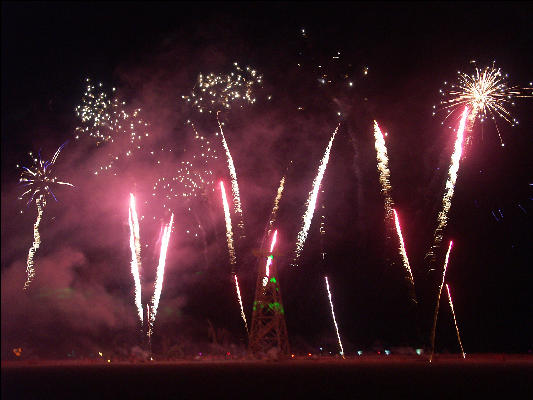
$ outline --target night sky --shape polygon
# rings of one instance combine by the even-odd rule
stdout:
[[[82,3],[2,2],[2,162],[1,188],[2,359],[10,358],[14,347],[23,347],[28,355],[61,359],[71,352],[85,357],[102,350],[123,355],[139,342],[130,261],[128,214],[129,192],[137,194],[143,249],[143,303],[148,302],[153,291],[161,226],[171,218],[165,204],[176,214],[169,247],[163,290],[155,327],[154,350],[157,354],[178,343],[186,354],[209,350],[208,325],[214,326],[223,342],[234,349],[244,349],[246,339],[234,290],[227,251],[223,210],[218,189],[186,201],[152,196],[154,183],[159,177],[173,178],[178,165],[195,153],[194,133],[186,120],[192,120],[201,135],[209,139],[220,157],[209,165],[217,182],[223,178],[229,191],[230,179],[214,115],[195,111],[181,99],[192,91],[200,73],[229,74],[234,62],[255,68],[264,78],[255,93],[257,102],[220,113],[238,177],[247,236],[237,244],[238,273],[249,323],[257,275],[259,246],[281,176],[287,171],[287,180],[278,215],[279,247],[275,256],[293,351],[338,351],[323,276],[328,274],[345,353],[378,347],[427,345],[437,287],[448,240],[455,241],[446,278],[454,297],[454,306],[466,352],[529,352],[532,347],[531,302],[533,223],[532,98],[518,99],[510,111],[521,123],[513,128],[503,120],[496,120],[506,146],[502,148],[493,122],[476,123],[461,165],[444,240],[432,274],[424,257],[432,241],[454,142],[455,113],[442,125],[446,112],[431,116],[444,81],[454,81],[458,70],[466,72],[496,62],[512,83],[526,88],[533,79],[532,3],[199,3]],[[94,170],[112,155],[126,152],[127,139],[100,145],[87,136],[75,141],[75,128],[82,123],[74,111],[86,89],[86,77],[109,92],[113,86],[129,113],[140,107],[150,133],[140,149],[109,172],[94,175]],[[56,175],[76,187],[55,187],[56,202],[49,198],[40,227],[42,243],[35,257],[36,278],[28,292],[22,290],[37,207],[17,199],[22,192],[17,164],[30,166],[30,150],[48,159],[67,140],[54,168]],[[374,118],[388,135],[387,139],[392,194],[400,219],[414,278],[420,307],[412,307],[395,238],[387,240],[373,132]],[[297,267],[290,265],[308,193],[330,136],[340,121],[309,234]],[[437,330],[437,351],[459,353],[451,312],[443,292]],[[319,227],[323,215],[326,234],[321,238]],[[331,82],[319,82],[323,72]]]

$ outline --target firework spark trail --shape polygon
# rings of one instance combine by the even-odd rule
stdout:
[[[265,229],[260,245],[260,250],[263,251],[266,239],[270,236],[272,228],[276,220],[277,214],[279,207],[279,203],[282,197],[283,192],[286,178],[285,174],[280,181],[279,187],[278,187],[272,210],[269,219],[268,223],[265,228]]]
[[[143,322],[143,309],[141,299],[141,294],[140,271],[141,266],[140,251],[140,246],[139,227],[137,215],[135,207],[135,199],[134,195],[130,193],[129,221],[130,231],[130,247],[132,255],[131,270],[134,279],[135,289],[135,304],[138,310],[138,313],[141,323]]]
[[[274,202],[273,208],[271,212],[267,234],[267,236],[270,235],[271,229],[276,219],[276,215],[279,208],[279,203],[281,199],[283,193],[285,181],[285,176],[283,176],[280,182]]]
[[[270,274],[270,265],[272,264],[273,260],[273,250],[277,240],[277,229],[274,233],[271,244],[269,253],[270,253],[268,257],[267,258],[265,270],[265,276],[263,279],[263,286],[267,285]]]
[[[334,139],[340,125],[338,124],[331,137],[318,169],[317,175],[313,182],[313,187],[306,202],[307,208],[302,218],[303,222],[299,233],[298,233],[295,253],[293,261],[293,266],[297,266],[297,261],[300,255],[307,237],[316,206],[319,188],[325,172],[329,158],[333,142]]]
[[[457,335],[458,340],[461,350],[464,359],[466,355],[464,351],[460,336],[457,322],[454,310],[452,299],[449,288],[448,284],[446,284],[446,286],[449,302],[453,317]]]
[[[384,196],[385,214],[385,219],[387,226],[387,230],[391,229],[392,216],[393,212],[392,210],[394,205],[391,195],[390,174],[388,166],[388,158],[385,140],[377,121],[374,121],[374,126],[375,146],[378,164],[377,166],[380,174],[380,181],[382,188],[382,192]]]
[[[150,322],[151,318],[151,309],[149,304],[146,304],[146,320],[149,322],[148,325],[146,332],[148,340],[148,349],[150,357],[150,360],[153,360],[152,355],[152,344],[151,337],[153,332],[152,331],[152,327]]]
[[[454,151],[451,157],[451,161],[447,177],[445,193],[442,200],[442,208],[438,215],[438,224],[436,230],[435,228],[433,245],[427,255],[430,257],[430,264],[434,261],[436,248],[437,249],[442,241],[443,235],[443,231],[447,224],[448,217],[448,213],[450,209],[453,195],[458,173],[463,148],[464,130],[465,132],[466,121],[470,111],[468,107],[465,107],[463,114],[461,118],[454,147]]]
[[[223,146],[226,152],[228,167],[230,173],[231,181],[231,185],[233,197],[234,210],[238,217],[238,222],[237,224],[240,230],[240,238],[244,238],[244,222],[242,212],[241,202],[236,172],[232,157],[223,132],[222,126],[219,120],[218,116],[219,112],[217,112],[217,120],[219,127],[221,135]]]
[[[244,311],[243,304],[240,291],[237,274],[234,274],[234,282],[235,280],[236,291],[239,303],[240,304],[241,316],[244,322],[246,331],[247,333],[249,332],[248,329],[247,320]]]
[[[232,274],[233,274],[236,287],[236,291],[241,310],[241,316],[244,322],[247,333],[248,331],[248,327],[246,317],[244,311],[238,280],[237,275],[235,271],[236,260],[235,251],[233,245],[233,236],[230,213],[229,209],[229,205],[227,201],[226,194],[223,182],[221,180],[220,185],[222,198],[225,217],[226,227],[226,234],[231,267],[232,267]]]
[[[414,280],[412,272],[410,266],[404,243],[403,237],[399,220],[397,213],[395,209],[393,209],[393,210],[395,221],[396,230],[398,235],[400,246],[399,251],[400,249],[400,254],[402,257],[405,268],[409,275],[410,282],[414,287]]]
[[[445,279],[446,270],[448,265],[449,258],[453,243],[453,241],[450,241],[448,250],[446,255],[443,272],[442,277],[442,281],[439,287],[439,289],[435,308],[433,324],[431,334],[431,349],[430,362],[431,362],[434,354],[436,326],[437,322],[439,307],[441,294]]]
[[[232,229],[230,212],[225,190],[223,182],[221,180],[220,185],[221,193],[223,204],[225,219],[226,229],[226,233],[230,263],[232,268],[232,272],[234,272],[235,265],[236,263],[236,259],[235,252],[233,244],[233,234]]]
[[[34,224],[34,239],[33,244],[28,253],[26,272],[27,272],[27,279],[24,285],[24,291],[28,288],[35,275],[34,262],[34,256],[39,247],[41,242],[40,237],[39,230],[38,230],[41,220],[44,208],[46,205],[46,198],[42,194],[36,199],[36,203],[38,211],[38,215],[36,220]]]
[[[332,316],[337,336],[340,349],[340,353],[344,360],[344,358],[345,358],[342,344],[335,315],[332,301],[332,297],[328,280],[327,276],[325,276],[326,288],[327,288],[328,296],[330,304]]]
[[[28,206],[35,198],[38,214],[34,226],[34,240],[31,248],[29,249],[26,268],[27,274],[27,279],[22,289],[27,290],[35,276],[34,257],[41,243],[39,228],[46,203],[46,197],[51,195],[56,202],[57,200],[52,190],[52,185],[65,185],[73,187],[73,185],[67,182],[57,181],[58,177],[52,176],[52,170],[57,158],[67,142],[64,142],[56,151],[51,161],[44,161],[41,157],[40,151],[37,159],[31,152],[29,154],[32,158],[33,164],[33,168],[24,167],[19,180],[19,183],[28,188],[18,199],[22,199],[27,195],[31,196],[27,204]]]
[[[167,252],[170,236],[172,229],[174,214],[172,214],[169,224],[165,226],[163,232],[163,236],[161,242],[161,246],[158,266],[157,271],[156,281],[154,287],[154,293],[152,299],[152,303],[150,319],[150,325],[153,326],[156,316],[162,289]]]

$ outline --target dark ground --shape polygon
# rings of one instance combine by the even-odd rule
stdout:
[[[99,399],[103,398],[146,399],[160,398],[169,399],[212,398],[222,399],[251,398],[285,399],[290,398],[347,398],[351,399],[368,398],[378,399],[392,396],[397,399],[419,398],[430,399],[479,399],[504,397],[508,399],[533,398],[533,356],[493,355],[478,356],[470,356],[465,360],[452,356],[437,356],[430,365],[425,357],[365,357],[343,360],[297,360],[282,362],[261,362],[235,361],[147,363],[136,364],[120,363],[83,365],[70,362],[40,362],[33,365],[29,362],[2,363],[2,399]]]

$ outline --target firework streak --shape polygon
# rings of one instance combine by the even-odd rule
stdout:
[[[406,251],[405,247],[402,233],[399,219],[397,213],[395,209],[393,209],[394,216],[396,229],[398,236],[400,246],[399,248],[399,252],[402,258],[404,266],[408,275],[408,280],[409,278],[412,293],[411,294],[412,299],[415,303],[417,302],[414,287],[414,280],[411,268],[410,267],[409,260]]]
[[[431,262],[433,262],[435,257],[435,252],[442,240],[443,236],[443,230],[446,226],[448,218],[448,213],[451,207],[451,203],[457,178],[463,147],[464,132],[467,118],[469,114],[469,108],[465,107],[463,114],[461,118],[452,156],[446,184],[445,193],[442,200],[442,209],[438,215],[438,224],[435,230],[433,244],[428,254],[430,258]]]
[[[340,125],[340,123],[334,131],[331,137],[318,169],[317,175],[313,182],[313,187],[306,202],[307,208],[303,216],[303,221],[302,226],[298,234],[295,253],[292,265],[297,266],[297,261],[300,256],[307,237],[316,206],[319,188],[325,172],[329,158],[333,142],[334,139]]]
[[[241,310],[241,316],[244,322],[247,333],[248,331],[248,327],[246,317],[244,311],[243,306],[237,275],[235,271],[236,260],[235,251],[233,245],[233,236],[229,206],[227,201],[226,194],[223,182],[221,180],[220,185],[222,198],[225,217],[226,229],[226,234],[231,267],[236,287],[236,291]]]
[[[450,241],[448,250],[446,255],[443,272],[442,277],[442,281],[439,287],[437,299],[435,308],[434,315],[433,325],[431,333],[431,348],[430,363],[433,357],[435,344],[435,334],[439,308],[441,294],[445,279],[446,270],[448,265],[449,258],[453,243],[454,242]]]
[[[340,354],[343,358],[344,360],[344,353],[342,344],[336,320],[334,310],[330,288],[327,276],[325,276],[326,288],[327,288],[328,296],[330,304],[332,316],[337,336],[340,349]]]
[[[382,188],[382,192],[384,196],[385,215],[385,219],[387,227],[387,233],[391,229],[391,225],[393,213],[393,208],[394,204],[391,196],[390,173],[388,166],[388,159],[387,150],[384,137],[376,120],[374,122],[374,128],[375,146],[378,165],[377,165],[380,175],[380,181]]]
[[[279,203],[282,197],[286,178],[287,177],[283,176],[278,187],[272,210],[269,219],[268,223],[265,228],[260,244],[261,251],[264,249],[265,242],[270,235],[277,216],[277,212],[279,208]]]
[[[44,208],[46,205],[46,198],[42,194],[36,199],[36,203],[38,212],[37,218],[34,224],[34,239],[33,244],[28,253],[26,272],[27,272],[27,279],[24,285],[24,291],[28,288],[35,275],[34,262],[34,256],[39,247],[41,242],[40,237],[39,230],[38,230],[42,217]]]
[[[226,229],[226,233],[230,263],[233,273],[235,266],[236,262],[236,258],[233,243],[233,236],[230,213],[225,190],[223,182],[221,180],[220,186],[223,204],[225,219]]]
[[[500,68],[495,68],[494,64],[490,67],[486,67],[481,70],[475,67],[475,74],[470,75],[458,71],[458,81],[451,85],[451,89],[447,91],[439,90],[444,97],[440,104],[445,109],[450,109],[447,117],[453,113],[457,108],[465,105],[471,109],[467,131],[470,132],[476,119],[482,122],[490,116],[496,126],[501,146],[505,146],[496,121],[496,116],[500,117],[513,126],[517,125],[518,121],[511,116],[508,106],[514,106],[514,98],[519,97],[533,97],[524,91],[532,88],[522,89],[517,86],[509,86],[506,82],[508,75],[501,72]]]
[[[244,311],[243,304],[240,291],[237,274],[234,274],[234,278],[236,289],[236,291],[239,303],[240,304],[241,316],[244,322],[246,331],[248,334],[248,327],[246,317]]]
[[[143,322],[143,309],[141,299],[141,294],[140,271],[141,267],[140,246],[139,226],[138,219],[135,207],[135,199],[134,195],[130,193],[129,221],[130,231],[130,247],[132,256],[131,267],[131,271],[133,276],[135,287],[135,302],[141,323]]]
[[[283,193],[285,181],[285,176],[283,176],[280,182],[274,202],[274,204],[269,221],[268,231],[267,232],[267,236],[269,235],[272,227],[276,219],[276,215],[279,208],[279,203],[281,199]]]
[[[236,172],[232,157],[228,146],[223,133],[222,126],[219,120],[218,116],[219,112],[217,112],[217,120],[219,127],[222,139],[223,146],[226,152],[228,167],[231,179],[231,185],[233,197],[234,210],[238,217],[238,226],[240,230],[240,238],[244,238],[244,224],[240,197],[238,184]]]
[[[449,302],[453,317],[457,335],[458,340],[461,350],[464,359],[466,355],[463,348],[460,336],[457,322],[454,310],[452,299],[449,288],[448,284],[446,284],[446,286]]]
[[[264,288],[267,285],[270,274],[270,265],[272,264],[273,260],[273,250],[277,240],[277,229],[274,233],[271,244],[270,249],[270,254],[267,258],[265,270],[265,275],[263,279],[263,284]]]
[[[172,214],[169,224],[164,227],[163,234],[161,242],[161,246],[156,280],[154,287],[154,293],[152,299],[152,304],[150,318],[150,326],[153,326],[156,316],[161,293],[162,289],[163,282],[166,257],[170,236],[172,228],[174,215]]]

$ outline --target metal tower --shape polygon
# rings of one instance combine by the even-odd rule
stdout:
[[[255,297],[253,305],[252,323],[249,338],[249,349],[252,354],[256,355],[274,350],[281,356],[290,354],[287,330],[284,316],[285,312],[283,306],[276,265],[274,258],[273,250],[277,235],[277,231],[274,232],[270,231],[266,236],[271,241],[270,252],[259,257],[259,262]]]

